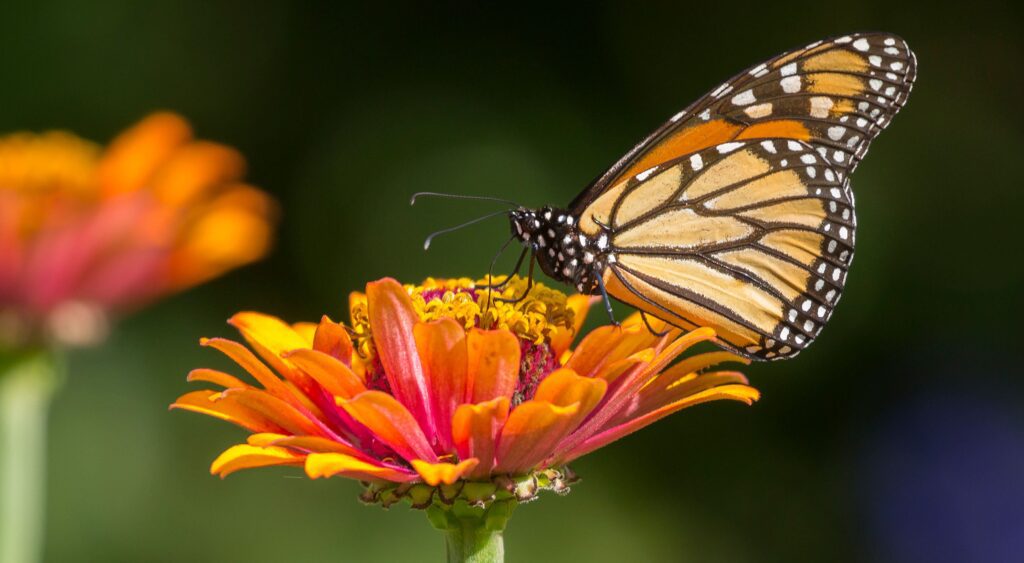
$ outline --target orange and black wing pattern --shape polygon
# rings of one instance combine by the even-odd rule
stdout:
[[[625,180],[675,158],[726,142],[755,139],[782,138],[807,142],[844,177],[853,170],[866,153],[871,142],[906,102],[916,75],[916,58],[903,39],[888,33],[861,33],[816,42],[752,67],[719,86],[673,117],[642,141],[579,195],[569,208],[579,215],[598,195]]]
[[[722,85],[662,126],[597,180],[572,206],[581,232],[592,238],[608,236],[609,252],[601,278],[610,295],[680,327],[715,326],[724,345],[747,357],[770,360],[791,357],[814,341],[839,300],[853,253],[856,222],[849,175],[868,149],[869,144],[906,101],[916,71],[916,60],[904,41],[889,34],[856,34],[815,43],[755,66]]]

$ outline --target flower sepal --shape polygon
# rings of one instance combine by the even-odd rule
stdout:
[[[570,490],[570,486],[580,479],[568,466],[537,471],[523,476],[498,475],[488,481],[475,481],[459,480],[452,484],[442,484],[431,486],[421,482],[413,483],[396,483],[384,481],[364,482],[364,489],[359,498],[364,504],[377,504],[386,509],[399,502],[407,501],[412,509],[429,510],[435,506],[447,509],[461,503],[474,508],[487,509],[493,504],[509,501],[519,504],[534,501],[542,491],[550,491],[565,496]]]

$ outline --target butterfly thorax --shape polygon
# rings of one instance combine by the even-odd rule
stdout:
[[[599,292],[599,277],[606,266],[608,254],[608,236],[603,233],[595,239],[580,232],[577,225],[577,219],[568,210],[552,207],[545,207],[537,209],[518,208],[509,214],[512,234],[532,251],[543,272],[555,280],[572,285],[581,293],[594,294]]]

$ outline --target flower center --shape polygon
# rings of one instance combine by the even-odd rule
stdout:
[[[488,279],[475,281],[468,278],[448,279],[429,278],[420,285],[408,285],[404,286],[420,319],[425,323],[447,317],[458,322],[466,329],[479,328],[487,330],[501,329],[511,331],[520,340],[521,354],[519,382],[512,398],[513,406],[532,398],[540,382],[558,367],[558,360],[550,345],[552,336],[561,331],[574,331],[574,311],[568,307],[566,295],[537,282],[533,283],[527,295],[523,296],[530,284],[528,280],[514,276],[508,280],[504,277],[492,278],[493,287],[488,287]],[[357,351],[363,361],[367,388],[391,392],[382,364],[376,356],[365,296],[360,295],[352,299],[350,306],[352,329]]]

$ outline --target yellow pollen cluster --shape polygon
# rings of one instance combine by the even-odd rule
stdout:
[[[500,329],[509,330],[521,339],[538,344],[549,342],[554,332],[574,330],[574,311],[567,306],[567,295],[535,281],[528,295],[518,302],[506,301],[520,298],[527,289],[528,280],[513,276],[504,286],[488,290],[488,279],[474,280],[467,278],[439,279],[429,278],[420,285],[405,285],[419,318],[427,323],[442,318],[454,319],[467,328]],[[365,296],[355,293],[350,300],[351,327],[359,354],[365,359],[372,355],[372,337]],[[506,280],[505,276],[491,278],[493,284],[500,284]]]

